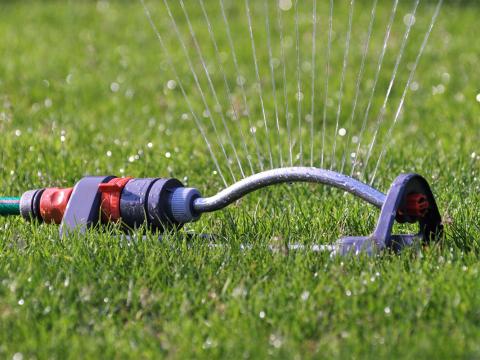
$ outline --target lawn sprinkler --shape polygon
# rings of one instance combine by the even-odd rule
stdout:
[[[202,197],[197,189],[184,186],[179,180],[172,178],[138,178],[107,176],[87,176],[78,181],[73,188],[46,188],[27,191],[19,198],[0,198],[0,215],[20,215],[27,221],[33,220],[60,225],[60,236],[64,237],[74,232],[84,233],[87,228],[102,223],[121,222],[126,230],[145,226],[151,230],[161,232],[178,229],[184,224],[198,220],[203,213],[216,211],[224,208],[252,191],[275,184],[297,182],[321,183],[344,190],[381,209],[380,214],[373,234],[369,236],[342,237],[333,247],[335,253],[341,255],[364,252],[369,254],[388,249],[398,252],[403,248],[419,242],[427,244],[441,236],[443,228],[440,214],[433,195],[426,180],[418,174],[403,174],[397,177],[386,195],[379,191],[351,177],[332,171],[310,167],[290,167],[265,171],[245,178],[228,187],[211,197]],[[419,233],[406,235],[393,235],[392,231],[395,221],[399,223],[419,223]]]

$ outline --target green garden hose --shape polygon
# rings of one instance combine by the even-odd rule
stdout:
[[[16,197],[0,197],[0,216],[13,215],[20,215],[20,198]]]

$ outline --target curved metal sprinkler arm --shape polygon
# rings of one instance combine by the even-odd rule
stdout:
[[[210,212],[218,210],[223,208],[251,192],[261,188],[280,183],[301,182],[308,182],[319,183],[335,187],[356,195],[376,207],[381,208],[385,201],[386,195],[379,191],[363,183],[348,176],[331,171],[312,167],[289,167],[265,171],[248,177],[230,186],[213,196],[206,198],[198,198],[193,201],[193,210],[198,213]]]

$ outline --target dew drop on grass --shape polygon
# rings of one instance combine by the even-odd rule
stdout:
[[[411,91],[417,91],[419,89],[419,85],[418,82],[415,81],[411,83],[410,87]]]
[[[109,157],[113,156],[112,155],[112,153],[110,150],[106,152],[106,156]]]
[[[152,142],[148,142],[147,145],[147,147],[151,149],[153,147],[153,143]]]
[[[110,89],[111,91],[115,93],[115,92],[119,92],[118,91],[120,87],[120,86],[117,82],[113,82],[112,84],[111,82]]]
[[[340,128],[338,132],[338,134],[342,137],[346,135],[347,131],[345,128]]]
[[[23,306],[25,302],[24,299],[20,299],[18,302],[18,305],[22,306],[22,304]]]
[[[476,95],[476,101],[480,103],[480,93]]]
[[[263,311],[260,311],[259,313],[259,317],[262,319],[264,319],[266,315],[267,314]]]
[[[51,107],[53,103],[51,99],[50,98],[47,98],[44,100],[44,104],[46,108],[50,108]]]
[[[350,297],[352,294],[353,293],[349,290],[345,290],[347,291],[345,293],[347,297]]]
[[[167,84],[167,88],[170,90],[174,90],[176,88],[177,84],[175,80],[168,80]]]
[[[16,131],[15,129],[15,134],[17,137],[21,136],[22,133],[21,130],[17,129]]]
[[[385,314],[389,315],[391,312],[390,306],[389,308],[388,306],[384,308],[384,310]]]
[[[166,152],[165,155],[166,158],[171,158],[171,153],[170,152]]]
[[[304,291],[301,295],[302,302],[303,301],[307,301],[309,297],[310,293],[308,291]]]
[[[290,0],[279,0],[279,8],[283,11],[287,11],[291,9],[292,7],[292,1]]]
[[[23,354],[19,352],[18,352],[14,354],[12,358],[12,360],[23,360]]]

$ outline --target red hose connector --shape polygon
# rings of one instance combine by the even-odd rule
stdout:
[[[115,178],[106,183],[99,184],[99,190],[102,194],[101,203],[101,213],[103,223],[112,222],[117,222],[121,218],[120,207],[120,199],[122,191],[125,186],[133,177],[127,177],[123,178]]]
[[[51,223],[60,224],[62,220],[66,208],[72,192],[74,188],[46,188],[41,196],[40,201],[40,215],[45,223]]]
[[[427,196],[423,194],[419,193],[413,193],[406,196],[406,200],[404,208],[398,210],[399,215],[412,217],[419,218],[423,218],[427,213],[429,209],[430,205]]]

